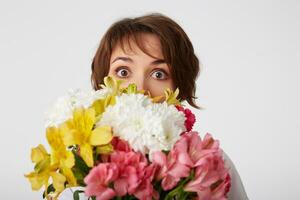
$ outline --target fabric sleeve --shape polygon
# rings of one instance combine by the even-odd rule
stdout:
[[[223,156],[225,161],[225,166],[229,168],[229,172],[231,179],[231,187],[228,194],[228,199],[231,200],[248,200],[248,198],[244,187],[241,179],[233,163],[229,157],[225,152],[223,152]]]

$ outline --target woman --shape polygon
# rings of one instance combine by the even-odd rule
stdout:
[[[113,24],[108,30],[102,39],[92,63],[92,73],[91,78],[92,84],[95,90],[99,90],[104,77],[108,75],[123,80],[123,86],[127,86],[130,83],[135,83],[139,89],[148,90],[152,96],[158,96],[163,95],[166,88],[174,89],[179,88],[179,101],[186,101],[192,106],[196,108],[200,108],[195,102],[196,79],[200,70],[199,61],[194,52],[192,44],[185,32],[178,24],[171,19],[161,14],[151,14],[131,19],[127,18],[123,19]],[[229,199],[240,200],[248,199],[239,176],[233,164],[228,157],[224,153],[225,162],[230,169],[231,178],[232,180],[231,189],[228,195]]]

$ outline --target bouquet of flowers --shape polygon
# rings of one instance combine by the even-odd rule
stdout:
[[[120,87],[121,82],[110,77],[105,77],[101,90],[87,92],[79,90],[70,91],[68,95],[58,99],[57,103],[48,112],[46,124],[46,137],[51,149],[50,154],[41,144],[31,150],[31,160],[35,165],[33,171],[24,176],[31,182],[32,190],[38,190],[44,187],[43,198],[50,199],[58,199],[61,192],[68,187],[82,186],[84,190],[78,190],[73,193],[73,199],[79,199],[79,193],[83,193],[90,199],[104,200],[109,199],[140,199],[144,200],[161,199],[197,199],[216,200],[225,199],[230,187],[229,169],[225,167],[219,143],[208,133],[202,138],[192,128],[195,121],[195,116],[190,110],[181,105],[177,98],[179,90],[172,91],[167,89],[164,96],[152,98],[150,94],[144,91],[138,91],[136,85],[132,84],[125,88]]]

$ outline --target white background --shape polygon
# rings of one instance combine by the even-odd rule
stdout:
[[[29,182],[22,176],[34,168],[30,160],[30,149],[40,143],[46,144],[43,122],[43,112],[57,97],[63,95],[70,88],[90,88],[90,65],[102,35],[113,22],[124,17],[133,17],[152,12],[161,12],[178,22],[188,34],[203,65],[197,88],[198,103],[206,109],[196,112],[198,122],[195,128],[203,134],[209,132],[219,139],[223,148],[236,165],[250,199],[260,200],[271,199],[300,199],[299,181],[300,177],[299,145],[300,125],[300,96],[299,92],[300,56],[300,5],[299,1],[271,1],[263,0],[235,1],[231,0],[223,1],[160,1],[156,0],[146,1],[84,1],[80,3],[73,1],[6,1],[0,0],[0,87],[1,91],[0,118],[1,127],[0,134],[0,191],[1,199],[41,199],[41,192],[32,192]]]

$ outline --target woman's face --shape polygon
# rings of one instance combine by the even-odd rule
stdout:
[[[126,54],[121,48],[120,44],[116,46],[113,50],[110,60],[110,69],[108,75],[117,78],[115,79],[123,80],[122,86],[126,87],[129,83],[136,83],[138,90],[144,90],[149,91],[152,97],[163,95],[166,88],[175,89],[171,74],[167,64],[165,63],[161,48],[161,45],[158,37],[153,34],[143,33],[141,37],[145,47],[148,53],[158,59],[153,58],[144,53],[134,42],[130,42],[132,51],[128,45],[129,44],[124,43],[124,47]]]

